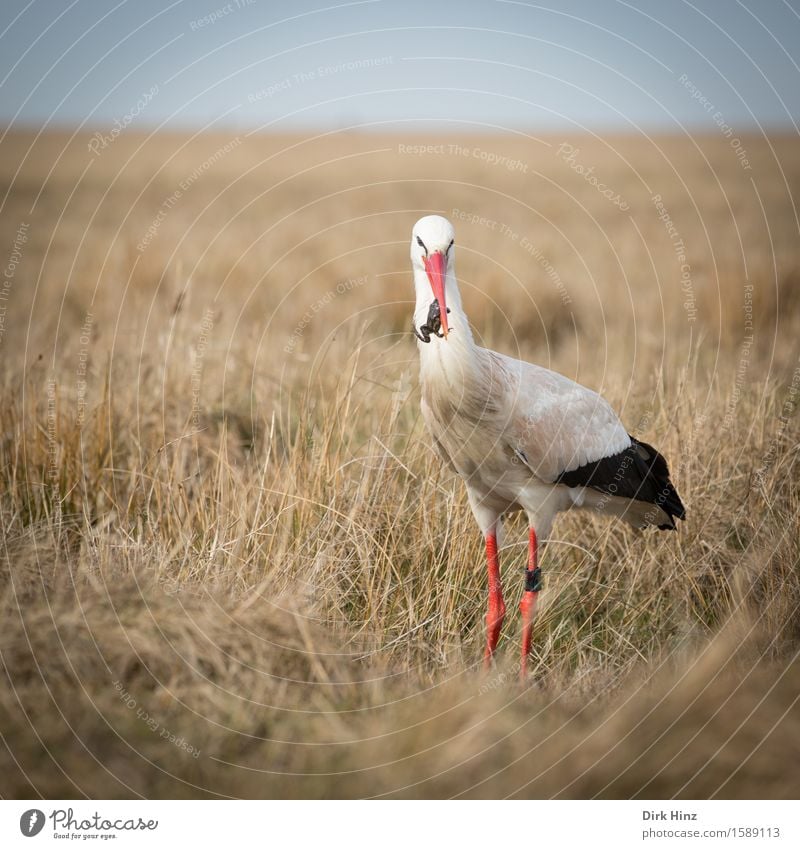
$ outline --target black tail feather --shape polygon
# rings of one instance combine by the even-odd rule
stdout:
[[[588,487],[611,495],[656,505],[669,517],[669,524],[658,525],[660,529],[675,529],[675,518],[685,519],[685,508],[670,479],[668,467],[665,459],[658,451],[648,444],[631,437],[631,446],[621,452],[561,474],[557,481],[571,487]]]

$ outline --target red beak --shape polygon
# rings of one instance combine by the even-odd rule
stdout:
[[[422,258],[424,265],[434,296],[438,301],[440,309],[440,318],[443,334],[446,339],[448,332],[447,309],[445,297],[446,257],[441,252],[434,252],[430,256]]]

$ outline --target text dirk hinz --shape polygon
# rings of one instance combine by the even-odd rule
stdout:
[[[668,812],[663,811],[643,811],[642,816],[643,820],[672,820],[693,821],[697,821],[697,814],[683,811],[672,810]]]

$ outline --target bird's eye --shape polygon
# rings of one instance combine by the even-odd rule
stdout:
[[[452,247],[454,243],[454,239],[453,239],[448,246],[446,253],[449,253],[449,251]]]
[[[428,249],[427,248],[418,235],[416,238],[418,245],[424,249],[427,256],[428,253]]]

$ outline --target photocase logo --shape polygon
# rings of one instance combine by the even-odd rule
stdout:
[[[45,823],[45,815],[40,809],[29,809],[23,813],[20,819],[20,829],[23,835],[30,837],[36,836],[42,829]]]

